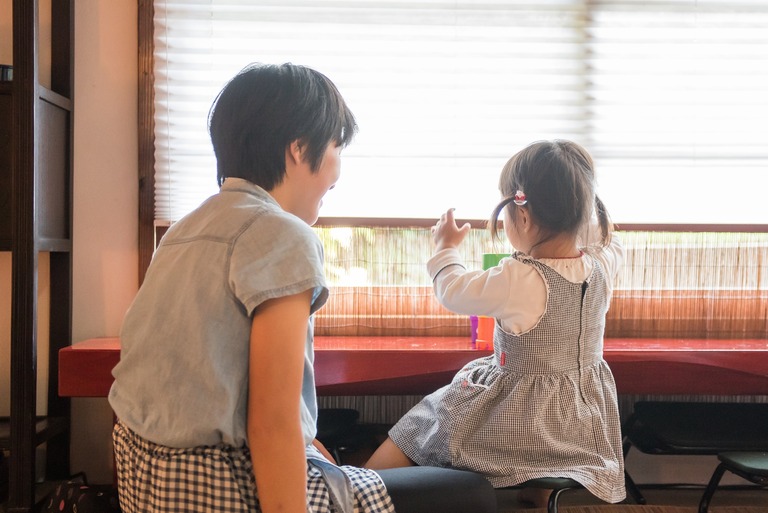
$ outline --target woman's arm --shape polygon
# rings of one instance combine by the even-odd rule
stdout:
[[[304,360],[304,352],[312,293],[311,289],[298,294],[269,300],[261,304],[253,314],[250,347],[248,411],[248,439],[261,509],[264,513],[283,512],[306,513],[306,456],[300,418],[300,401]]]

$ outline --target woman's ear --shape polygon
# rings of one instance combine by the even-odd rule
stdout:
[[[300,140],[296,139],[290,143],[286,151],[286,158],[288,162],[288,158],[292,164],[297,165],[304,161],[304,146]]]

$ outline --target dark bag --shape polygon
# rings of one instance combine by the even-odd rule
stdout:
[[[83,472],[70,477],[66,482],[59,483],[49,498],[44,502],[43,513],[121,513],[117,489],[112,485],[89,485]]]

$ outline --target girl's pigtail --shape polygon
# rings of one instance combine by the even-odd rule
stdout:
[[[606,209],[601,199],[596,194],[595,199],[595,204],[596,212],[602,236],[601,241],[602,246],[608,246],[611,240],[613,229],[613,225]]]
[[[500,241],[501,237],[499,232],[500,224],[499,218],[504,209],[508,207],[508,205],[514,201],[514,196],[503,200],[495,207],[488,222],[488,226],[492,241]]]

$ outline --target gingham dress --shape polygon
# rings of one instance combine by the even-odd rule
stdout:
[[[206,512],[229,513],[249,513],[260,512],[250,454],[246,447],[212,446],[178,449],[155,444],[142,438],[118,421],[115,426],[113,434],[121,510],[125,513],[193,513]],[[349,466],[337,467],[347,476],[354,502],[352,511],[339,511],[332,503],[321,469],[309,462],[308,466],[307,485],[307,513],[394,513],[394,508],[385,487],[378,474],[370,470]]]
[[[496,488],[514,485],[539,477],[567,477],[577,480],[596,496],[607,502],[619,502],[625,498],[624,475],[620,425],[614,378],[602,356],[604,323],[608,305],[608,290],[601,266],[596,260],[591,276],[583,283],[571,283],[545,264],[517,253],[514,258],[533,266],[540,272],[547,285],[547,309],[535,327],[518,336],[503,332],[497,320],[494,337],[494,355],[472,361],[459,371],[450,384],[425,397],[392,428],[389,435],[405,454],[418,464],[458,468],[482,473]]]

